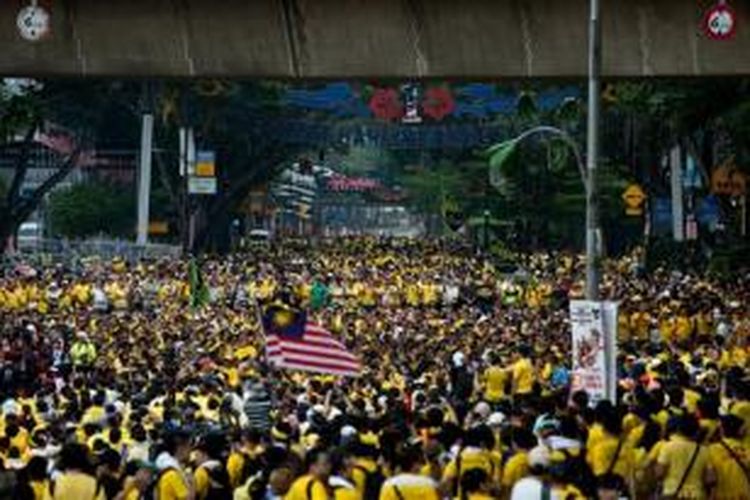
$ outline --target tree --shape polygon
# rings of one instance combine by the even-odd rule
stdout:
[[[47,82],[4,80],[0,86],[0,151],[12,159],[13,165],[12,179],[0,201],[0,213],[4,214],[0,221],[0,240],[4,249],[6,240],[17,232],[18,226],[34,212],[45,197],[78,166],[82,155],[90,150],[96,142],[97,133],[110,129],[106,126],[112,117],[113,108],[129,105],[133,95],[134,85],[124,85],[119,82],[87,81],[65,81]],[[36,167],[32,162],[32,150],[36,147],[35,134],[51,124],[65,128],[65,136],[53,158],[52,164],[44,166],[52,169],[52,173],[31,192],[23,192],[22,188],[29,170]]]
[[[55,235],[73,238],[81,238],[98,234],[106,234],[110,236],[130,237],[134,234],[135,220],[135,197],[133,192],[117,185],[98,183],[81,183],[66,189],[53,192],[50,197],[49,212],[52,229]]]
[[[285,162],[293,160],[300,149],[285,143],[281,138],[270,135],[265,126],[265,120],[278,118],[281,111],[277,97],[278,88],[276,84],[254,82],[229,84],[225,82],[209,80],[192,83],[162,84],[156,93],[155,106],[162,120],[157,135],[157,144],[167,153],[157,158],[156,165],[160,183],[173,203],[186,208],[179,219],[181,237],[187,250],[193,252],[209,250],[224,251],[228,249],[229,231],[232,214],[253,187],[266,183],[278,173]],[[218,191],[214,196],[187,196],[185,181],[171,165],[176,165],[178,158],[178,129],[182,126],[194,126],[198,149],[208,149],[216,152]],[[199,221],[192,247],[188,243],[188,220],[191,215]]]

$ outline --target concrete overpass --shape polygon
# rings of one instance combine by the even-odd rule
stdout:
[[[0,1],[0,74],[8,76],[200,76],[302,78],[414,77],[493,78],[540,77],[580,77],[586,73],[587,0],[56,0],[38,0],[51,13],[51,31],[45,40],[31,43],[20,38],[16,25],[17,12],[28,0]],[[602,0],[603,46],[603,75],[609,77],[750,75],[750,0],[729,0],[738,16],[738,31],[733,41],[711,41],[700,31],[701,17],[716,0]]]

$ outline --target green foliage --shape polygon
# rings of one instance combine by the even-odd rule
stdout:
[[[76,184],[70,188],[53,192],[50,198],[49,210],[52,230],[55,235],[73,238],[82,238],[102,233],[114,237],[129,237],[134,233],[136,208],[135,203],[135,193],[120,186],[97,183]]]
[[[32,84],[32,81],[25,82],[9,79],[0,79],[0,141],[8,141],[15,135],[24,134],[28,128],[38,121],[40,113],[40,103],[38,97],[38,86]]]

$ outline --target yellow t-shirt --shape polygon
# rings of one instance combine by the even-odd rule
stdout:
[[[512,369],[513,385],[515,390],[514,394],[522,395],[531,393],[533,389],[534,377],[534,370],[531,361],[527,358],[521,358],[513,364]]]
[[[562,498],[566,500],[585,500],[586,496],[576,487],[574,485],[568,484],[561,488],[555,487],[552,490],[556,498]]]
[[[34,500],[43,500],[47,497],[49,489],[49,481],[46,480],[42,481],[32,481],[29,483],[31,488],[34,495]]]
[[[198,466],[194,473],[194,478],[196,494],[196,499],[201,500],[205,499],[208,493],[210,486],[211,482],[211,478],[208,471],[205,466]]]
[[[309,474],[301,477],[294,481],[290,489],[284,497],[284,500],[329,500],[327,490],[324,484]]]
[[[333,494],[332,500],[361,500],[362,496],[357,492],[355,488],[348,486],[337,486],[333,487],[332,486]]]
[[[49,493],[49,488],[46,498],[54,500],[86,499],[105,500],[105,495],[104,490],[98,487],[96,479],[90,475],[78,472],[66,472],[56,479],[54,486],[54,494]]]
[[[695,452],[697,444],[681,436],[676,435],[662,446],[656,463],[666,468],[666,473],[663,483],[663,495],[670,495],[674,494]],[[710,467],[709,453],[707,447],[701,447],[680,493],[681,496],[702,500],[706,497],[706,490],[703,484],[703,479],[706,468]]]
[[[630,317],[630,329],[632,336],[638,339],[643,339],[647,338],[651,319],[650,315],[646,312],[634,312]]]
[[[493,483],[499,483],[502,476],[502,470],[500,458],[489,451],[472,447],[467,447],[461,451],[460,459],[460,465],[457,459],[453,459],[445,468],[443,475],[443,481],[460,481],[460,477],[465,471],[476,468],[484,470]]]
[[[623,441],[620,446],[620,438],[605,434],[606,435],[587,451],[587,460],[595,476],[603,475],[611,470],[614,473],[629,481],[633,474],[633,448],[626,438],[622,438]],[[618,453],[617,449],[619,445],[620,449]]]
[[[374,473],[378,467],[377,463],[373,460],[368,458],[360,457],[355,460],[355,464],[352,471],[352,480],[359,495],[364,495],[365,487],[368,474]]]
[[[241,477],[245,464],[245,457],[241,452],[233,451],[230,454],[227,460],[227,471],[229,478],[230,485],[233,489],[238,487],[242,478]]]
[[[502,477],[502,487],[507,490],[511,489],[516,482],[527,475],[529,471],[528,455],[526,451],[519,451],[509,459],[505,465]]]
[[[725,500],[743,498],[750,498],[750,482],[737,460],[744,465],[746,471],[750,469],[750,452],[740,440],[727,438],[710,445],[709,450],[710,461],[715,470],[717,481],[712,497],[718,500]],[[736,460],[727,449],[728,446],[737,458]],[[745,497],[739,497],[742,493]]]
[[[436,483],[430,478],[415,474],[400,474],[389,479],[384,483],[380,493],[379,500],[439,500],[439,496]]]
[[[185,480],[177,470],[169,470],[164,472],[158,483],[159,500],[185,500],[188,496],[189,490]]]
[[[141,496],[141,492],[139,490],[135,481],[131,476],[125,479],[123,487],[123,500],[140,500]]]
[[[603,427],[600,423],[596,422],[590,427],[586,444],[586,449],[590,450],[598,443],[606,437],[606,434]]]
[[[508,376],[506,371],[502,368],[498,366],[490,366],[484,371],[485,388],[485,392],[484,396],[487,401],[491,403],[496,403],[502,400],[505,395],[505,387]]]
[[[684,405],[688,412],[692,414],[696,413],[697,409],[697,402],[701,399],[701,395],[697,392],[691,389],[684,389]]]
[[[676,318],[675,323],[675,333],[677,340],[681,341],[685,341],[689,339],[692,333],[693,329],[693,325],[691,320],[688,316],[681,315]]]
[[[750,401],[735,401],[730,406],[729,413],[742,419],[744,423],[744,439],[745,446],[750,447]]]

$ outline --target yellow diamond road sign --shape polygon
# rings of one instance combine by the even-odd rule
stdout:
[[[646,196],[641,187],[637,184],[632,184],[622,193],[622,198],[625,202],[627,215],[641,215],[643,211],[642,209],[642,205],[646,198]]]
[[[631,184],[623,193],[622,197],[628,207],[633,208],[639,207],[645,200],[646,196],[640,186],[636,184]]]

